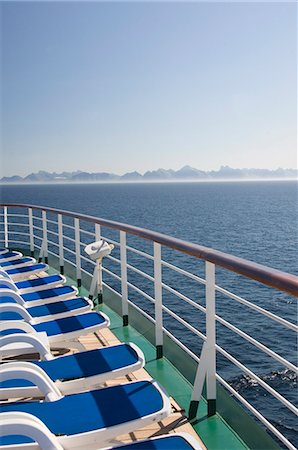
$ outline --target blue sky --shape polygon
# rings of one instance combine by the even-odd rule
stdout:
[[[297,70],[296,43],[296,3],[287,3],[133,2],[1,2],[2,42],[1,104],[2,108],[2,175],[24,175],[37,170],[61,171],[66,170],[106,171],[120,174],[135,170],[142,172],[160,167],[177,169],[187,164],[205,170],[216,169],[220,166],[269,168],[296,167],[296,74]]]

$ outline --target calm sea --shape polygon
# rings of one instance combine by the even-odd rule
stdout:
[[[1,202],[27,203],[64,209],[137,225],[210,247],[278,269],[298,275],[298,245],[297,222],[298,215],[297,192],[297,183],[293,181],[266,182],[172,183],[140,184],[26,185],[1,186]],[[297,363],[297,348],[294,334],[251,311],[232,301],[217,295],[217,313],[294,363]],[[218,324],[218,343],[248,366],[273,387],[292,402],[297,402],[297,381],[293,373],[272,362],[269,358],[261,356],[252,345],[246,343]],[[218,370],[223,377],[231,381],[238,391],[262,411],[292,442],[297,444],[297,426],[294,415],[271,400],[264,390],[255,386],[255,382],[243,376],[219,355]],[[222,270],[217,270],[217,283],[261,306],[295,323],[297,312],[296,299],[285,294],[260,286]],[[180,300],[165,293],[164,302],[194,326],[204,331],[204,321],[197,311],[189,308]],[[170,273],[164,273],[164,281],[204,305],[203,291],[194,284]],[[165,315],[165,323],[178,338],[199,354],[201,345],[196,337]],[[176,264],[202,276],[204,268],[190,257],[179,257]],[[131,298],[150,313],[152,306],[132,292]],[[164,252],[163,258],[174,262],[172,252]],[[130,274],[130,281],[137,285],[140,281],[136,275]],[[146,291],[150,292],[151,286],[145,284]],[[149,252],[153,249],[143,248]],[[141,269],[146,270],[145,264]]]

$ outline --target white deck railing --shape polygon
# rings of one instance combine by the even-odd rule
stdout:
[[[95,264],[81,252],[86,244],[101,238],[115,245],[115,254],[106,258],[107,265],[102,267],[105,282],[105,277],[116,280],[117,288],[110,281],[109,286],[122,296],[122,305],[123,327],[129,324],[129,310],[128,305],[132,305],[154,323],[157,358],[163,357],[163,341],[165,335],[169,336],[189,355],[198,363],[189,413],[191,417],[195,417],[205,381],[208,406],[208,416],[216,413],[216,380],[220,383],[269,429],[287,447],[294,450],[294,445],[259,411],[232,387],[216,370],[216,354],[221,355],[243,373],[252,379],[268,393],[294,414],[298,414],[297,407],[274,389],[257,374],[217,343],[217,324],[220,324],[240,337],[281,366],[297,373],[297,368],[293,363],[241,329],[241,323],[236,326],[216,313],[216,294],[220,294],[271,320],[290,332],[297,333],[298,328],[295,324],[248,300],[217,285],[215,275],[216,265],[278,290],[283,291],[297,298],[298,294],[298,277],[281,272],[210,249],[128,225],[50,208],[37,207],[28,205],[1,205],[2,211],[0,222],[0,243],[6,247],[20,247],[30,249],[31,253],[39,251],[39,260],[48,261],[48,255],[58,257],[61,273],[64,273],[64,265],[66,261],[75,268],[78,286],[81,286],[82,272],[91,275]],[[164,281],[163,269],[169,270],[205,288],[205,307],[179,290],[178,282],[174,288]],[[163,303],[163,292],[170,294],[185,304],[185,308],[193,308],[206,316],[204,330],[198,329]],[[186,255],[194,256],[205,263],[205,279],[161,257],[164,248],[169,248]],[[165,325],[164,315],[165,313],[203,341],[202,349],[199,357],[193,350],[179,340]],[[127,244],[127,236],[133,235],[145,239],[152,253],[139,249]],[[153,305],[154,314],[150,314],[132,300],[133,292],[143,297],[145,302]],[[145,271],[142,263],[140,268],[128,261],[128,254],[151,264],[151,275]],[[145,281],[138,286],[131,282],[131,272]],[[113,231],[119,238],[103,236],[101,228]],[[145,291],[149,282],[151,286],[151,295]]]

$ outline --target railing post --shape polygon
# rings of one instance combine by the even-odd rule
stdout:
[[[122,304],[122,308],[123,326],[127,326],[128,324],[128,296],[127,273],[127,261],[126,238],[126,234],[124,231],[120,231],[120,249],[121,271],[121,282]]]
[[[200,361],[197,370],[189,410],[189,419],[194,419],[196,416],[200,399],[202,394],[204,383],[206,379],[207,414],[209,417],[216,414],[216,347],[216,330],[215,307],[215,264],[206,261],[205,265],[206,275],[205,295],[206,297],[206,339],[203,345],[200,357]]]
[[[208,412],[208,416],[213,416],[216,412],[216,347],[215,349],[216,341],[216,330],[215,307],[215,264],[206,261],[206,334],[208,347],[207,374],[207,394]]]
[[[8,235],[8,219],[7,212],[7,208],[5,205],[4,210],[4,236],[5,248],[8,248],[8,240],[9,242]]]
[[[63,226],[62,215],[60,214],[58,214],[58,236],[59,252],[59,256],[60,272],[63,276],[64,272],[64,258],[63,239]]]
[[[34,256],[34,238],[33,221],[33,215],[32,208],[28,208],[28,214],[29,230],[30,248],[31,256]]]
[[[90,288],[89,299],[93,299],[95,293],[97,290],[97,304],[95,300],[94,301],[94,305],[101,305],[103,302],[103,295],[102,274],[102,261],[101,259],[96,261],[96,264]],[[101,233],[100,224],[95,223],[95,241],[99,241],[101,237]]]
[[[96,261],[97,275],[97,301],[99,305],[103,303],[103,289],[102,270],[102,259],[100,259]]]
[[[41,259],[42,254],[44,256],[44,260],[47,265],[48,261],[48,249],[47,230],[47,222],[46,211],[42,211],[42,216],[43,234],[43,238],[41,252],[39,259],[41,261],[42,257]]]
[[[154,243],[154,281],[155,303],[155,333],[156,355],[157,359],[162,358],[163,356],[163,325],[162,302],[162,282],[161,259],[161,245],[155,242]]]
[[[99,241],[100,239],[101,232],[100,228],[100,224],[97,224],[96,222],[95,227],[95,241]]]
[[[75,226],[75,244],[76,262],[76,266],[77,282],[77,286],[80,287],[81,287],[81,267],[80,248],[80,223],[79,219],[75,218],[74,220]]]

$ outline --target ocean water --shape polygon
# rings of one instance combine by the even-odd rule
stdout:
[[[298,245],[297,222],[298,218],[297,183],[293,181],[265,182],[172,183],[138,184],[34,185],[1,186],[1,202],[27,203],[54,207],[127,223],[157,231],[219,250],[297,275],[298,271]],[[227,298],[217,294],[217,314],[237,326],[292,362],[297,364],[297,345],[294,333]],[[290,401],[297,402],[297,379],[293,373],[258,352],[255,348],[218,323],[217,338],[219,344],[251,369]],[[217,365],[220,375],[232,382],[233,386],[283,432],[297,446],[297,423],[293,414],[283,408],[252,380],[219,355]],[[216,278],[218,284],[275,313],[292,322],[296,322],[297,312],[297,302],[295,298],[259,285],[222,269],[217,269]],[[204,293],[202,287],[168,270],[163,270],[163,278],[166,283],[204,306]],[[204,332],[204,318],[198,311],[174,296],[164,291],[164,304]],[[172,333],[199,355],[201,348],[201,340],[165,314],[165,324]],[[204,265],[190,257],[163,249],[163,258],[200,276],[204,275]],[[153,295],[152,285],[129,271],[129,281]],[[129,292],[130,298],[149,313],[153,312],[152,305],[134,292]],[[151,274],[153,266],[130,255],[128,261]],[[132,237],[128,242],[152,254],[152,245]],[[120,287],[115,280],[106,276],[106,281],[116,288]],[[105,229],[107,237],[113,238],[117,235]]]

